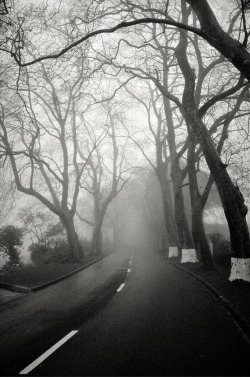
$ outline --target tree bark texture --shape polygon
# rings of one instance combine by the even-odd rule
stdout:
[[[245,204],[241,193],[234,185],[226,169],[226,167],[222,162],[216,150],[212,140],[204,124],[200,121],[196,123],[196,132],[199,138],[204,155],[207,163],[215,181],[222,203],[226,218],[229,226],[232,252],[232,256],[238,258],[250,258],[250,242],[248,226],[246,220],[246,215],[248,210]]]
[[[69,255],[69,259],[73,261],[74,260],[80,260],[80,259],[83,255],[79,242],[78,236],[76,232],[73,217],[69,215],[64,215],[60,217],[62,225],[63,225],[66,231],[67,237]]]
[[[183,188],[180,188],[176,191],[175,196],[175,219],[178,231],[178,232],[181,248],[187,249],[191,249],[195,246],[194,245],[191,232],[189,226],[186,214],[182,189]]]
[[[207,1],[208,0],[186,0],[186,2],[190,4],[193,10],[197,16],[199,20],[202,32],[203,32],[202,37],[211,45],[216,49],[231,62],[246,79],[250,80],[250,54],[243,44],[239,42],[233,38],[227,33],[221,27]]]
[[[92,246],[91,250],[93,255],[97,255],[101,254],[102,250],[102,224],[98,223],[94,225],[92,236]]]
[[[167,237],[169,246],[176,246],[180,249],[180,245],[176,223],[174,218],[173,209],[171,198],[170,188],[168,183],[167,180],[165,168],[163,169],[158,169],[158,173],[157,175],[159,180],[162,193],[163,202],[164,214],[166,229]]]
[[[212,255],[208,241],[205,232],[203,220],[203,214],[204,206],[202,201],[202,197],[199,191],[198,185],[196,168],[195,161],[195,153],[196,139],[192,131],[189,131],[189,136],[188,155],[187,159],[189,183],[191,206],[192,230],[192,234],[195,247],[201,258],[203,267],[208,269],[213,267],[213,260]]]
[[[193,242],[192,237],[186,215],[183,194],[181,186],[183,182],[183,175],[180,166],[179,156],[177,154],[176,142],[175,137],[175,132],[170,101],[167,97],[164,97],[164,107],[168,130],[167,139],[170,153],[171,171],[171,177],[173,182],[174,202],[174,212],[175,214],[174,219],[177,226],[180,245],[181,248],[193,248]],[[164,72],[164,86],[168,86],[168,75],[165,69]],[[167,65],[167,62],[164,63]]]

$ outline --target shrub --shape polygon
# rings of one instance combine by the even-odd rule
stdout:
[[[28,249],[31,253],[31,261],[36,264],[41,264],[45,263],[50,251],[50,249],[43,244],[37,243],[32,243],[29,247]]]
[[[46,259],[46,263],[63,262],[63,261],[68,259],[68,248],[67,241],[63,239],[62,239],[55,241],[55,246],[52,248],[51,249]]]
[[[23,230],[22,228],[19,228],[12,225],[8,225],[3,227],[0,229],[0,247],[4,254],[8,256],[9,258],[8,264],[12,265],[16,265],[20,264],[20,255],[19,257],[20,252],[17,247],[18,246],[22,246]]]

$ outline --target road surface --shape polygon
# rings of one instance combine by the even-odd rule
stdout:
[[[1,329],[5,329],[5,333],[1,332],[2,375],[13,375],[22,374],[46,376],[61,375],[73,376],[96,375],[215,375],[249,375],[250,370],[249,361],[250,348],[238,331],[231,318],[225,310],[202,285],[187,274],[179,270],[145,248],[135,251],[132,258],[115,256],[106,258],[91,270],[86,270],[67,280],[43,291],[5,308],[0,313]],[[98,274],[102,277],[97,286],[93,287],[93,275]],[[89,281],[91,289],[86,293]],[[13,319],[6,320],[9,314]],[[15,317],[18,323],[12,322]]]

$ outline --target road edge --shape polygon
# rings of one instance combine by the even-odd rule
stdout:
[[[113,253],[113,251],[106,254],[83,266],[75,270],[74,270],[67,274],[60,277],[39,285],[38,286],[30,287],[23,286],[10,284],[8,283],[1,283],[0,281],[0,288],[7,289],[13,291],[25,293],[31,293],[50,286],[68,278],[77,273],[87,268],[108,256]]]
[[[232,303],[222,295],[222,293],[212,284],[208,282],[199,276],[180,265],[174,262],[170,261],[163,256],[159,254],[156,255],[167,263],[185,272],[190,275],[195,279],[199,281],[213,296],[227,311],[237,328],[241,335],[247,342],[250,346],[250,334],[247,325],[247,321],[240,311],[238,311]]]

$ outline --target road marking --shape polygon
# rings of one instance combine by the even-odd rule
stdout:
[[[27,374],[35,368],[42,362],[58,349],[61,346],[68,340],[78,332],[78,330],[74,330],[69,333],[63,338],[59,341],[53,346],[44,353],[19,373],[20,375],[24,375]]]
[[[132,264],[132,263],[131,259],[129,263]]]
[[[117,290],[117,292],[120,292],[123,288],[125,286],[125,282],[124,284],[123,282]]]
[[[128,269],[128,272],[131,272],[131,269]]]

